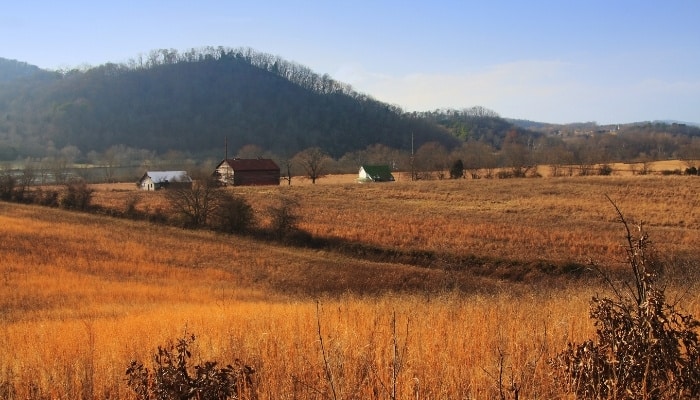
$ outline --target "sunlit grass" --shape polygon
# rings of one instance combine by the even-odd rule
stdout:
[[[232,236],[44,208],[0,203],[0,345],[5,350],[0,362],[0,398],[134,398],[124,383],[124,371],[133,358],[149,364],[157,346],[190,333],[198,335],[193,348],[195,364],[209,359],[231,364],[236,358],[257,368],[259,399],[330,398],[331,383],[341,398],[389,398],[394,389],[398,398],[499,398],[499,372],[505,389],[516,382],[522,398],[562,398],[553,383],[545,360],[564,349],[568,341],[578,342],[595,334],[587,313],[590,297],[606,290],[595,278],[500,279],[511,265],[504,262],[502,275],[480,270],[448,270],[365,260],[325,250],[299,249]],[[406,182],[388,185],[343,184],[294,187],[232,189],[249,200],[260,215],[283,194],[300,199],[301,227],[317,236],[331,236],[387,248],[430,251],[460,256],[473,255],[525,262],[529,260],[582,261],[591,258],[615,265],[624,236],[604,195],[609,195],[626,215],[645,220],[654,241],[663,254],[695,256],[700,226],[697,179],[682,177],[602,177],[495,181]],[[668,295],[694,315],[700,314],[700,304],[692,294],[697,285],[687,278],[682,287],[673,287]],[[95,201],[123,205],[132,192],[100,190]],[[162,207],[160,193],[144,193],[139,207]],[[332,374],[330,382],[323,367],[327,363]]]
[[[591,259],[605,260],[616,255],[622,238],[613,208],[606,196],[610,197],[630,219],[643,222],[652,235],[663,239],[663,247],[668,252],[687,255],[695,253],[695,245],[700,239],[700,180],[695,177],[669,176],[614,176],[529,179],[432,181],[364,185],[354,184],[324,185],[272,189],[240,188],[234,189],[260,210],[272,204],[279,195],[298,197],[300,203],[301,227],[314,235],[341,238],[388,248],[417,249],[462,256],[467,255],[524,261],[543,260],[558,262],[586,262]]]
[[[384,296],[377,298],[342,297],[338,299],[321,299],[317,314],[316,302],[305,300],[290,302],[254,302],[230,301],[163,305],[114,317],[94,316],[16,323],[3,326],[2,336],[8,362],[2,364],[2,377],[15,384],[18,397],[31,396],[31,389],[55,398],[76,398],[88,391],[96,397],[130,398],[122,379],[125,368],[131,359],[149,360],[157,345],[190,333],[196,333],[195,360],[217,360],[228,363],[238,358],[255,367],[258,372],[260,398],[315,398],[317,392],[330,393],[330,383],[324,374],[324,363],[328,362],[339,398],[388,398],[394,384],[400,398],[439,398],[461,396],[489,398],[498,392],[495,377],[503,367],[523,389],[523,393],[545,395],[553,390],[545,361],[570,340],[579,340],[590,334],[590,327],[584,324],[586,309],[584,296],[562,298],[494,296],[459,296],[446,294],[428,298],[421,296]],[[319,346],[319,337],[325,341],[325,354]],[[499,353],[507,355],[500,365]],[[559,296],[574,294],[568,291]]]

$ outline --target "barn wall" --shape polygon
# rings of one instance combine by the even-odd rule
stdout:
[[[219,176],[221,181],[227,184],[232,184],[233,175],[233,171],[230,166],[226,163],[222,163],[216,170],[216,172]]]
[[[279,185],[280,181],[280,175],[278,170],[274,171],[240,171],[234,172],[233,180],[235,186],[262,185]]]
[[[188,189],[192,187],[192,182],[180,182],[174,181],[176,182],[170,182],[166,185],[163,186],[164,188],[169,189]]]

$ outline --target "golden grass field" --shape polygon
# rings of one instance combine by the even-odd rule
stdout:
[[[272,187],[232,188],[253,205],[263,226],[266,222],[264,210],[285,195],[299,200],[300,227],[313,234],[384,249],[432,255],[430,260],[377,259],[342,251],[295,248],[253,239],[40,207],[0,203],[0,398],[95,399],[135,399],[125,383],[125,369],[133,358],[150,365],[156,348],[189,333],[197,336],[193,349],[193,363],[211,360],[226,364],[239,359],[255,368],[258,399],[329,399],[333,387],[338,399],[489,399],[514,396],[508,389],[514,381],[520,389],[520,399],[570,398],[557,388],[547,361],[570,343],[593,337],[595,330],[587,314],[591,295],[607,290],[593,274],[571,274],[557,266],[586,265],[591,259],[619,271],[624,234],[607,194],[630,220],[643,220],[660,254],[668,258],[676,279],[668,291],[690,313],[700,315],[696,293],[700,235],[700,178],[677,176],[616,176],[497,180],[426,181],[360,185],[351,181]],[[95,186],[94,203],[120,209],[135,195],[140,209],[168,211],[161,193],[138,193],[133,184]],[[326,362],[333,378],[326,376]]]

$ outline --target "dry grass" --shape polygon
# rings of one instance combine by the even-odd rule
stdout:
[[[389,184],[366,184],[348,183],[270,187],[244,187],[231,189],[248,200],[258,212],[259,219],[265,224],[265,209],[276,204],[281,195],[296,198],[300,205],[301,228],[316,236],[338,238],[385,248],[428,251],[460,258],[469,256],[517,262],[587,263],[590,259],[607,261],[617,255],[621,238],[613,210],[605,195],[609,196],[631,219],[642,220],[654,237],[664,238],[664,250],[680,257],[694,257],[700,237],[700,181],[694,177],[654,176],[575,177],[564,178],[398,182]],[[133,189],[118,189],[108,186],[96,191],[96,203],[123,210],[128,199],[139,195],[138,209],[148,212],[167,210],[162,193],[138,193]]]
[[[257,368],[259,399],[330,399],[331,382],[339,399],[389,399],[395,387],[397,398],[499,398],[498,374],[502,372],[505,395],[512,379],[521,389],[521,398],[562,398],[551,380],[545,360],[565,348],[567,341],[578,342],[594,334],[587,314],[590,296],[603,289],[593,280],[554,281],[551,285],[538,285],[534,279],[511,282],[475,275],[468,270],[446,270],[359,259],[332,252],[289,248],[242,237],[198,232],[86,214],[0,203],[0,344],[5,351],[0,361],[0,398],[132,398],[123,379],[130,359],[149,360],[156,347],[187,332],[197,334],[194,359],[231,362],[238,357]],[[315,235],[332,236],[388,248],[425,250],[456,256],[474,255],[521,262],[525,260],[578,261],[590,257],[606,261],[618,258],[622,234],[603,195],[608,194],[629,216],[646,219],[652,237],[664,252],[696,257],[700,223],[697,179],[681,177],[606,177],[489,181],[399,182],[389,185],[330,184],[267,188],[234,188],[261,212],[283,194],[301,199],[302,227]],[[131,188],[99,187],[95,202],[122,207],[135,192]],[[138,207],[151,210],[163,206],[160,193],[142,193]],[[695,315],[700,314],[700,302],[686,295],[679,304]],[[332,379],[325,378],[324,361],[328,363]],[[688,286],[671,290],[670,299]]]
[[[399,182],[391,184],[345,184],[272,188],[234,188],[261,210],[281,195],[297,197],[300,201],[301,227],[316,236],[333,237],[388,248],[423,250],[460,257],[471,256],[526,262],[585,263],[590,259],[607,261],[617,255],[622,237],[612,208],[605,196],[609,195],[631,219],[643,220],[654,237],[663,238],[664,249],[673,254],[690,257],[696,255],[696,244],[700,239],[700,180],[694,177],[620,176],[529,179]]]

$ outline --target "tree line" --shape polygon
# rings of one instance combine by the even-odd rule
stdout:
[[[638,174],[651,173],[650,162],[675,158],[686,162],[685,168],[674,171],[655,171],[664,173],[697,175],[700,164],[700,137],[676,136],[669,134],[629,134],[581,136],[565,140],[544,135],[531,136],[512,130],[496,147],[486,141],[471,139],[451,148],[436,142],[426,142],[412,151],[376,144],[335,157],[316,145],[286,156],[273,153],[257,145],[248,144],[228,156],[240,158],[269,158],[279,164],[282,184],[292,185],[293,180],[306,178],[314,182],[328,174],[344,174],[357,173],[361,165],[387,165],[394,171],[405,172],[411,179],[486,178],[505,178],[539,176],[538,166],[547,165],[553,176],[593,175],[608,175],[614,172],[611,167],[612,163],[629,162],[631,172]],[[50,157],[25,159],[13,162],[0,162],[0,176],[21,183],[21,187],[66,183],[77,178],[93,183],[104,182],[135,182],[148,170],[186,170],[192,174],[202,176],[211,175],[224,156],[196,159],[184,152],[172,150],[163,154],[119,145],[110,147],[103,153],[91,151],[81,163],[79,157],[79,149],[69,146]]]

